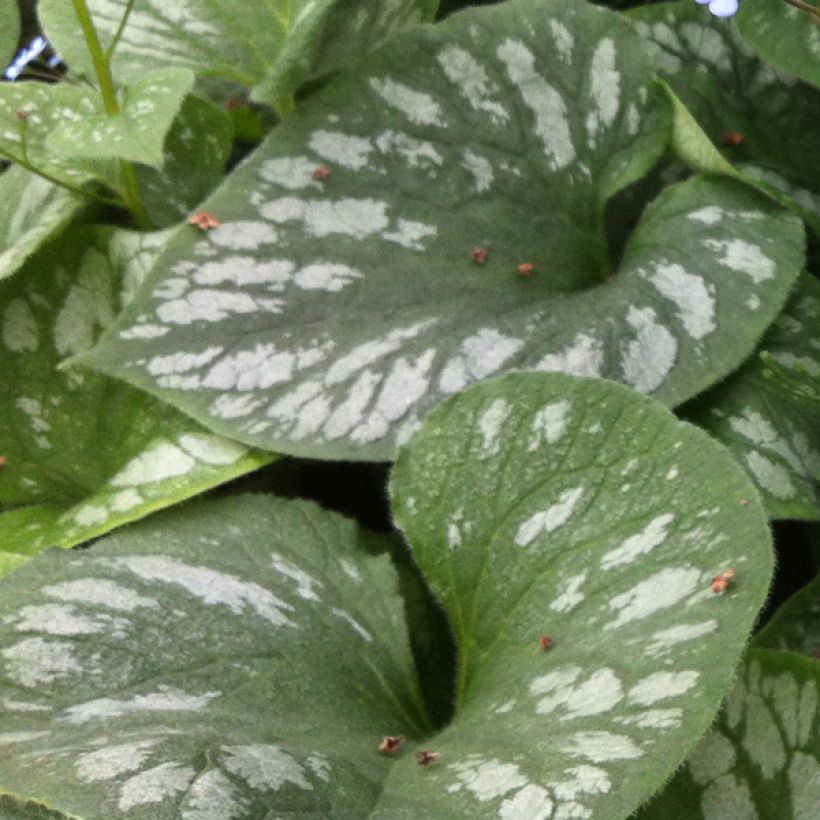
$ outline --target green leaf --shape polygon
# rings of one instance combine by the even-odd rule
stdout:
[[[136,0],[112,62],[112,72],[119,80],[132,82],[160,66],[188,68],[198,74],[223,77],[251,88],[260,86],[253,96],[260,101],[274,102],[278,96],[291,95],[302,82],[351,62],[395,32],[420,21],[431,20],[439,3],[434,0],[406,0],[400,3],[384,3],[365,0],[247,0],[220,3],[217,9],[210,0],[191,0],[169,12],[168,5],[157,0]],[[71,6],[62,0],[39,0],[39,17],[47,36],[74,71],[93,76],[92,66]],[[89,0],[88,5],[105,47],[119,28],[128,0]]]
[[[20,34],[20,21],[19,8],[16,2],[6,2],[0,8],[0,74],[7,67],[14,57],[17,51]]]
[[[799,221],[747,186],[721,179],[698,178],[669,188],[646,210],[612,279],[604,236],[606,199],[647,172],[666,142],[668,102],[649,95],[650,69],[639,38],[622,18],[582,2],[516,0],[470,11],[395,38],[390,46],[305,102],[205,204],[223,225],[204,236],[192,228],[169,244],[141,296],[84,362],[159,395],[214,430],[262,448],[312,457],[389,460],[433,405],[476,380],[510,368],[561,370],[622,380],[672,406],[701,391],[742,363],[778,312],[804,261]],[[142,322],[167,331],[153,340],[140,335]],[[485,265],[470,258],[476,245],[490,249]],[[157,363],[177,355],[180,366],[171,373]],[[323,183],[312,178],[321,163],[332,172]],[[529,279],[516,273],[523,261],[536,266]],[[745,303],[756,294],[763,307],[753,311]]]
[[[125,89],[121,113],[115,116],[101,112],[75,120],[66,119],[53,127],[46,140],[46,147],[61,159],[75,160],[119,159],[146,164],[158,168],[162,167],[165,156],[163,148],[166,136],[182,105],[184,99],[194,85],[194,74],[187,69],[172,68],[151,72]]]
[[[198,425],[143,393],[101,377],[57,367],[61,360],[85,349],[131,297],[168,233],[140,234],[112,229],[76,228],[38,253],[18,275],[0,287],[0,416],[4,421],[0,434],[0,453],[7,459],[0,476],[0,575],[43,547],[74,545],[270,462],[272,456],[248,451],[245,447],[203,431]]]
[[[764,649],[783,650],[808,655],[817,660],[820,656],[820,575],[778,607],[772,618],[754,638],[754,646]]]
[[[32,254],[46,242],[61,232],[84,206],[82,198],[59,187],[18,167],[12,166],[0,174],[0,280],[14,274]]]
[[[91,179],[98,178],[117,188],[117,170],[113,162],[66,160],[56,156],[46,146],[47,137],[68,120],[78,121],[98,115],[100,104],[96,94],[89,89],[64,83],[48,83],[25,81],[10,83],[0,83],[0,155],[22,166],[32,167],[60,182],[79,186]]]
[[[707,727],[730,682],[737,658],[768,586],[772,562],[769,534],[761,504],[739,505],[754,488],[728,454],[695,427],[681,423],[654,401],[612,383],[553,374],[513,374],[471,388],[440,407],[400,456],[391,485],[397,516],[427,577],[448,609],[459,642],[461,690],[454,722],[432,738],[420,705],[393,570],[386,557],[363,557],[353,524],[305,503],[250,496],[178,508],[128,528],[80,553],[43,553],[0,585],[0,735],[7,748],[0,788],[87,817],[195,818],[210,807],[213,817],[464,818],[625,817],[660,786]],[[412,738],[392,762],[376,752],[382,736],[400,734]],[[713,574],[737,567],[736,584],[720,596],[710,590]],[[417,765],[413,751],[427,748],[442,756],[428,768]],[[556,639],[548,654],[538,647],[545,631]]]
[[[553,374],[513,374],[471,387],[438,408],[398,457],[392,480],[395,519],[410,541],[422,570],[451,616],[459,653],[456,720],[431,742],[443,764],[419,777],[412,762],[400,761],[390,775],[378,817],[625,817],[658,788],[709,724],[730,683],[741,648],[766,593],[772,559],[763,511],[757,500],[744,507],[740,501],[757,493],[727,452],[694,427],[681,423],[655,402],[616,384]],[[713,575],[736,568],[736,585],[717,595],[709,588]],[[540,634],[553,636],[555,646],[546,654],[538,647]]]
[[[138,169],[144,203],[154,223],[161,226],[171,226],[185,218],[212,190],[221,180],[233,145],[233,125],[227,112],[206,101],[194,96],[188,96],[166,139],[164,150],[164,161],[161,171],[145,167]]]
[[[780,187],[790,194],[786,201],[820,233],[820,158],[816,149],[820,135],[816,112],[820,109],[820,92],[776,70],[753,54],[740,37],[733,22],[715,18],[691,1],[660,3],[640,7],[630,12],[653,52],[658,69],[715,145],[721,145],[725,156],[751,180],[763,179],[775,188],[763,186],[770,194]],[[757,0],[743,3],[743,13],[751,13],[761,5]],[[775,49],[779,51],[796,48],[791,39],[784,39]],[[736,135],[743,137],[739,145],[722,144]],[[781,0],[773,0],[778,6],[786,6]]]
[[[772,518],[820,519],[820,431],[814,410],[768,374],[767,360],[791,369],[803,368],[808,385],[816,383],[820,375],[820,283],[809,274],[804,274],[797,289],[784,310],[763,338],[760,348],[766,357],[754,356],[739,370],[718,386],[683,409],[684,416],[704,428],[725,444],[751,475],[760,490]]]
[[[715,727],[704,738],[687,763],[660,795],[636,815],[636,820],[702,820],[727,820],[777,818],[781,820],[808,820],[820,815],[820,712],[817,708],[820,685],[820,663],[784,652],[750,650],[728,702]]]
[[[82,553],[46,553],[4,580],[0,597],[0,696],[1,790],[32,797],[82,817],[187,818],[258,818],[275,815],[338,818],[366,817],[379,796],[391,760],[376,751],[384,734],[419,734],[426,730],[392,566],[388,556],[366,556],[354,523],[307,503],[248,496],[174,509],[130,528]],[[30,764],[31,755],[44,757],[36,767]]]
[[[820,19],[780,0],[755,0],[755,2],[742,4],[736,20],[739,33],[749,46],[768,62],[820,88]],[[810,0],[804,0],[808,5],[812,5],[820,11],[820,6]]]

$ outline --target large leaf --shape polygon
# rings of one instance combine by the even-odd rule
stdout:
[[[168,245],[142,295],[85,361],[156,393],[215,430],[253,445],[299,455],[388,460],[434,404],[474,381],[511,367],[560,370],[619,379],[674,406],[738,366],[779,310],[803,260],[802,229],[795,219],[743,184],[704,178],[671,187],[647,209],[611,281],[603,218],[607,198],[648,171],[667,139],[667,103],[648,94],[651,73],[639,38],[619,16],[577,0],[516,0],[493,7],[471,10],[396,38],[389,47],[303,104],[206,204],[223,226],[203,237],[192,229]],[[490,249],[485,265],[470,258],[474,246]],[[163,328],[162,337],[144,338],[142,323]],[[323,162],[332,172],[323,183],[312,176]],[[534,263],[532,277],[518,276],[519,263]]]
[[[772,186],[769,190],[782,189],[816,231],[820,232],[820,159],[816,150],[820,132],[816,113],[820,106],[820,92],[774,69],[751,52],[739,36],[734,22],[717,19],[691,1],[646,5],[630,12],[653,50],[658,68],[714,143],[722,146],[728,158],[739,165],[750,178],[761,179]],[[773,49],[795,51],[795,42],[787,37]],[[744,14],[754,14],[761,4],[757,0],[744,3]],[[775,5],[786,6],[781,0],[772,0]],[[741,144],[731,144],[740,136]]]
[[[376,750],[384,734],[420,735],[428,728],[414,675],[394,572],[388,557],[366,557],[354,524],[309,504],[248,496],[171,511],[103,541],[85,553],[43,555],[5,580],[0,590],[0,700],[1,790],[42,800],[61,810],[87,818],[259,818],[276,814],[307,817],[366,818],[379,795],[390,761]]]
[[[732,692],[716,726],[706,735],[681,771],[656,799],[636,815],[636,820],[740,820],[809,820],[820,815],[820,711],[817,707],[820,693],[820,663],[785,652],[750,650]]]
[[[381,815],[385,817],[487,816],[543,818],[551,816],[625,817],[656,790],[709,724],[731,680],[737,657],[767,588],[771,559],[761,508],[740,501],[757,495],[729,455],[700,431],[679,422],[655,402],[608,382],[539,374],[512,374],[471,388],[438,408],[398,458],[393,479],[394,512],[428,579],[452,617],[459,654],[456,720],[434,742],[444,764],[421,779],[405,761],[391,772]],[[731,567],[737,570],[737,585],[718,595],[709,587],[712,577]],[[545,655],[538,646],[540,634],[550,634],[555,644]]]
[[[42,245],[61,231],[83,207],[82,197],[64,190],[46,180],[18,167],[12,166],[0,174],[0,280],[12,275]]]
[[[771,517],[820,519],[820,432],[814,407],[783,385],[782,380],[769,374],[769,361],[790,369],[802,368],[807,389],[820,378],[820,283],[808,273],[803,275],[799,287],[761,342],[760,351],[727,380],[683,409],[686,418],[702,426],[727,445],[752,476],[763,496]]]
[[[383,3],[370,0],[249,0],[215,3],[210,0],[187,0],[184,5],[172,8],[163,0],[135,0],[112,63],[114,76],[131,82],[157,66],[184,67],[201,74],[226,78],[251,88],[259,87],[254,96],[267,103],[292,92],[305,80],[349,63],[399,29],[432,18],[438,5],[437,0],[406,0],[400,3]],[[63,0],[39,0],[39,18],[48,37],[73,70],[93,76],[89,57],[71,5]],[[119,28],[128,0],[89,0],[88,6],[105,45]]]
[[[751,3],[742,4],[737,20],[738,30],[745,41],[767,61],[820,88],[820,29],[817,18],[781,0],[756,0]],[[813,5],[820,10],[815,0],[808,0],[807,5]]]
[[[111,229],[80,228],[72,231],[37,254],[21,272],[0,287],[0,417],[0,453],[7,461],[0,474],[0,574],[44,546],[76,544],[267,463],[272,458],[203,431],[197,424],[145,394],[97,375],[56,368],[61,360],[86,348],[125,303],[145,274],[166,234],[139,234]]]
[[[820,575],[780,606],[765,627],[755,636],[754,645],[761,648],[783,650],[804,654],[820,660]]]
[[[437,410],[399,457],[392,486],[396,514],[421,566],[450,613],[460,655],[457,711],[451,726],[430,738],[412,698],[413,676],[388,566],[355,554],[353,526],[313,507],[256,497],[171,510],[98,543],[80,555],[40,555],[0,585],[0,696],[8,698],[0,729],[9,749],[0,788],[91,818],[118,816],[199,819],[207,806],[224,818],[229,797],[235,820],[265,816],[416,818],[625,817],[658,788],[706,729],[731,679],[739,653],[767,589],[772,560],[764,512],[747,477],[717,444],[652,401],[616,384],[555,374],[515,374],[470,388]],[[426,769],[405,751],[388,770],[376,750],[382,736],[401,734],[442,756]],[[714,574],[735,567],[736,583],[721,595],[709,588]],[[556,642],[547,654],[538,645],[544,632]]]

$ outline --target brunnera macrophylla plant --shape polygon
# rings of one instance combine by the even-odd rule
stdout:
[[[0,817],[240,819],[272,816],[544,819],[645,817],[806,818],[820,814],[816,579],[807,565],[798,570],[806,586],[752,635],[778,564],[800,563],[780,546],[772,553],[771,520],[820,518],[817,379],[820,374],[818,87],[817,6],[790,0],[643,3],[623,14],[580,0],[513,0],[443,16],[434,1],[254,0],[215,7],[203,0],[39,0],[42,31],[69,66],[65,76],[0,83],[0,257],[0,577],[0,774]],[[313,503],[222,487],[219,499],[188,500],[281,458],[393,462],[389,494],[395,534],[375,534]],[[14,55],[19,18],[0,9],[0,58]]]

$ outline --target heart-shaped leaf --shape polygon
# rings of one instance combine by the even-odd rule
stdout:
[[[192,208],[203,200],[221,180],[233,145],[233,128],[230,117],[226,111],[191,94],[186,100],[165,141],[162,171],[146,167],[138,169],[145,208],[156,225],[167,226],[176,224],[189,214]]]
[[[0,574],[45,546],[76,544],[267,463],[272,458],[206,432],[195,423],[143,393],[101,377],[57,367],[61,360],[86,348],[125,303],[147,271],[167,233],[139,234],[111,229],[76,228],[38,253],[18,275],[0,286],[0,413],[5,422],[0,432],[0,454],[6,458],[0,474]]]
[[[390,761],[377,750],[384,734],[422,735],[428,728],[418,693],[393,569],[387,556],[367,557],[353,523],[304,502],[285,502],[262,496],[237,498],[170,511],[110,538],[84,553],[45,554],[5,579],[0,594],[0,740],[4,763],[0,770],[0,791],[35,798],[74,816],[151,818],[258,818],[266,816],[366,817],[378,798]],[[31,766],[29,755],[44,756],[43,765]]]
[[[767,61],[820,88],[820,31],[817,18],[781,0],[755,0],[755,2],[742,4],[737,19],[738,30],[745,42]]]
[[[755,637],[754,645],[760,648],[789,651],[807,655],[820,661],[820,575],[779,607],[771,619]]]
[[[657,67],[709,137],[748,178],[764,181],[771,192],[782,191],[788,195],[788,201],[820,233],[820,162],[816,149],[820,134],[816,113],[820,106],[820,92],[774,69],[751,52],[739,36],[735,25],[713,17],[691,2],[671,2],[642,6],[629,13],[653,51]],[[774,47],[779,50],[794,49],[796,44],[789,39]],[[753,13],[760,3],[744,3],[744,13]],[[773,0],[777,5],[784,6],[783,0]]]
[[[726,705],[715,727],[705,736],[684,767],[658,797],[636,814],[636,820],[666,820],[671,817],[683,820],[726,820],[777,818],[808,820],[820,815],[820,711],[817,706],[820,695],[820,663],[786,652],[750,650]]]
[[[785,388],[781,380],[769,374],[770,362],[795,371],[801,368],[808,390],[820,377],[820,284],[811,274],[804,274],[786,308],[763,338],[759,353],[725,381],[683,409],[684,416],[707,430],[726,445],[750,473],[761,492],[772,518],[820,519],[820,431],[814,410],[794,389]]]
[[[449,817],[625,817],[661,785],[708,726],[730,682],[742,646],[767,589],[772,560],[765,517],[750,482],[728,454],[697,428],[681,422],[656,402],[611,382],[550,374],[513,374],[472,387],[438,409],[398,458],[392,486],[396,515],[425,574],[450,613],[459,651],[457,712],[451,725],[431,738],[418,699],[388,562],[357,555],[353,526],[312,506],[257,497],[188,506],[139,523],[80,554],[41,554],[0,585],[0,737],[9,749],[0,788],[79,815],[110,816],[118,809],[144,818],[198,818],[196,810],[240,818],[281,815],[390,818]],[[401,749],[390,768],[376,751],[382,736],[411,735],[408,748],[441,755],[425,767]],[[735,568],[735,583],[720,593],[711,590],[712,576]]]
[[[126,7],[133,5],[112,62],[114,76],[124,81],[133,81],[159,66],[184,67],[200,74],[223,77],[251,88],[259,86],[253,95],[263,103],[293,92],[303,81],[340,67],[401,29],[418,22],[431,20],[438,6],[438,0],[406,0],[400,3],[382,3],[366,0],[247,0],[220,3],[217,11],[210,0],[189,0],[177,9],[159,0],[89,0],[88,5],[105,45],[119,29]],[[39,0],[39,17],[48,38],[75,71],[92,75],[92,66],[71,5],[61,0]]]
[[[698,178],[670,188],[647,209],[611,278],[603,217],[607,197],[646,172],[664,146],[668,126],[666,98],[649,94],[650,68],[639,38],[623,18],[579,0],[516,0],[493,7],[471,10],[395,38],[390,46],[301,105],[205,205],[223,224],[204,238],[192,229],[168,245],[143,293],[85,362],[155,393],[215,430],[258,447],[325,458],[390,459],[434,404],[477,380],[511,367],[556,370],[619,379],[674,406],[738,367],[780,309],[803,262],[799,221],[748,187],[726,180]],[[145,338],[142,323],[164,328],[162,337]],[[176,355],[181,365],[171,373],[157,363]],[[752,294],[761,301],[759,311],[746,306]]]
[[[82,198],[20,168],[12,166],[0,174],[0,280],[14,274],[26,260],[46,242],[64,229],[83,207]]]
[[[161,168],[165,157],[163,148],[166,136],[182,105],[184,99],[193,86],[194,74],[186,69],[170,68],[149,73],[125,89],[121,113],[114,117],[102,111],[77,119],[66,118],[65,114],[58,115],[62,121],[51,130],[46,140],[46,147],[58,157],[69,160],[121,159]]]

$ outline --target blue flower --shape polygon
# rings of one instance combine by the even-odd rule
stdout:
[[[738,11],[739,5],[739,0],[694,0],[699,4],[704,5],[708,4],[710,12],[714,15],[718,17],[724,18],[733,16]]]

